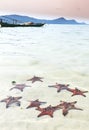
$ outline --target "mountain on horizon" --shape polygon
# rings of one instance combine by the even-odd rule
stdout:
[[[30,22],[39,23],[52,24],[79,24],[83,25],[87,23],[81,22],[83,23],[80,23],[73,19],[72,20],[68,20],[63,17],[62,17],[55,19],[51,20],[43,19],[39,19],[27,16],[25,16],[13,14],[14,15],[4,15],[0,16],[0,20],[1,19],[6,22],[11,23],[13,23],[13,20],[19,23]]]

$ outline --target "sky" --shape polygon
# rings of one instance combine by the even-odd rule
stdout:
[[[84,19],[89,20],[89,0],[0,0],[0,15],[5,14],[25,14],[29,16],[34,16],[38,17],[39,16],[43,18],[44,17],[50,17],[48,18],[57,17],[57,18],[60,17],[73,18]]]

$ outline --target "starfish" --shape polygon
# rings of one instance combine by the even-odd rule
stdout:
[[[36,82],[37,81],[44,82],[40,79],[44,79],[41,77],[34,76],[33,78],[26,80],[28,81],[32,81],[32,83]]]
[[[32,102],[30,104],[26,109],[34,107],[39,107],[41,105],[47,103],[45,102],[39,101],[39,99],[37,99],[33,101],[29,101]]]
[[[12,104],[16,103],[17,106],[20,106],[20,101],[17,101],[23,97],[18,96],[20,97],[15,97],[9,96],[9,97],[2,100],[0,102],[5,102],[6,104],[6,108],[7,108]]]
[[[69,88],[67,90],[73,93],[71,96],[80,95],[85,97],[87,96],[83,93],[87,93],[89,91],[82,91],[77,88],[73,89]]]
[[[68,111],[73,109],[78,110],[84,110],[80,108],[78,108],[74,105],[78,102],[77,101],[71,102],[69,102],[61,101],[61,104],[58,105],[61,110],[62,108],[62,112],[65,117],[68,113]]]
[[[44,108],[37,107],[36,110],[41,111],[41,113],[36,117],[40,117],[46,115],[47,115],[53,118],[53,114],[56,110],[60,109],[59,106],[53,106],[49,105],[48,107]]]
[[[31,86],[24,84],[18,84],[14,83],[13,85],[15,85],[15,87],[13,87],[9,90],[17,89],[21,91],[22,92],[24,91],[22,90],[26,87],[31,87]]]
[[[60,92],[62,90],[67,90],[69,85],[69,84],[64,85],[66,84],[60,84],[56,83],[56,85],[52,85],[47,87],[52,87],[57,88],[57,92]]]

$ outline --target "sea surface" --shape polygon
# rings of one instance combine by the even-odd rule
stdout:
[[[21,107],[13,106],[7,109],[5,107],[5,103],[0,103],[0,130],[30,130],[28,129],[37,130],[76,130],[80,130],[89,129],[89,93],[85,93],[86,97],[81,96],[77,96],[71,97],[71,93],[64,91],[57,93],[57,90],[54,88],[50,88],[47,86],[57,83],[70,84],[70,87],[74,88],[76,87],[82,90],[89,91],[89,25],[45,25],[42,27],[37,28],[28,27],[4,28],[0,28],[0,100],[9,96],[22,96]],[[67,101],[77,101],[76,106],[83,109],[83,111],[70,111],[66,117],[62,116],[62,111],[60,110],[54,113],[54,119],[47,116],[44,116],[40,118],[36,118],[39,112],[34,109],[27,110],[26,108],[28,105],[30,100],[35,100],[37,99],[47,102],[46,106],[50,105],[56,105],[60,103],[60,100]],[[26,88],[23,93],[18,90],[14,90],[10,91],[9,90],[12,86],[11,82],[14,80],[18,83],[24,83],[32,85],[31,89]],[[44,82],[41,83],[39,82],[32,84],[26,80],[33,77],[34,75],[42,77]]]
[[[32,65],[35,66],[39,66],[39,69],[45,69],[45,73],[49,72],[49,74],[55,76],[53,77],[59,76],[65,79],[66,77],[68,80],[68,77],[75,82],[80,80],[82,78],[84,85],[85,83],[87,78],[89,78],[89,26],[87,25],[45,25],[45,26],[38,28],[33,28],[29,27],[25,28],[24,27],[10,28],[0,28],[0,57],[3,57],[1,61],[2,61],[1,64],[2,66],[5,62],[7,66],[8,65],[13,66],[17,65],[22,66],[28,66]],[[11,60],[11,63],[8,62]],[[77,77],[80,78],[80,79],[77,79]]]

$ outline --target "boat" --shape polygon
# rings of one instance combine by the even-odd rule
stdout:
[[[45,24],[44,23],[40,23],[28,22],[24,22],[23,24],[23,22],[16,19],[10,18],[6,16],[2,16],[2,18],[0,18],[0,27],[41,27]],[[7,22],[9,20],[12,22]]]
[[[31,22],[18,24],[14,24],[3,22],[1,20],[0,25],[0,27],[41,27],[45,24],[43,23],[35,23]]]

